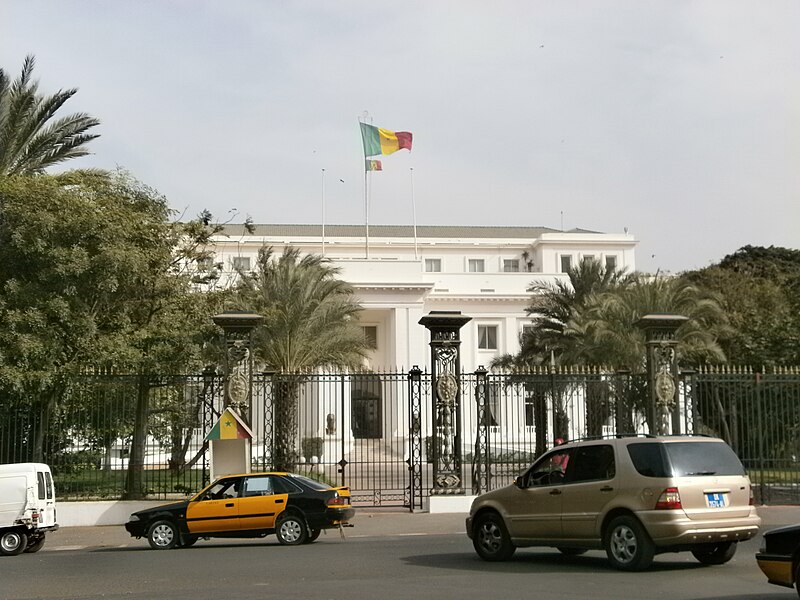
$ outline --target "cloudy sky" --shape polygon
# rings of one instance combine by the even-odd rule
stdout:
[[[326,223],[357,224],[365,222],[363,159],[358,118],[368,118],[375,126],[414,133],[414,149],[382,157],[384,172],[372,174],[369,223],[416,224],[523,225],[633,233],[639,241],[637,261],[639,269],[679,271],[709,265],[746,244],[800,248],[800,4],[795,0],[705,1],[651,0],[394,1],[0,0],[0,66],[16,76],[27,53],[37,56],[36,74],[44,92],[77,86],[80,92],[64,107],[67,112],[84,111],[101,118],[101,138],[92,144],[93,155],[70,164],[83,167],[124,168],[165,195],[178,214],[190,219],[206,208],[220,220],[252,218],[257,223],[321,223],[324,209]]]

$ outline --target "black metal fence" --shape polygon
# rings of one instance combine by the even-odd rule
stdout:
[[[144,463],[139,484],[146,498],[162,499],[180,497],[200,488],[210,477],[205,437],[222,411],[222,379],[214,373],[177,377],[155,377],[94,373],[65,379],[55,395],[20,398],[0,395],[0,462],[44,461],[51,465],[61,500],[119,499],[132,485],[129,465],[138,411],[146,426]],[[417,371],[410,373],[321,373],[298,376],[255,374],[251,409],[253,470],[272,468],[276,390],[289,384],[297,395],[297,470],[352,488],[353,500],[359,505],[422,507],[426,497],[435,492],[433,461],[443,437],[428,374]],[[462,492],[469,494],[506,485],[559,437],[566,439],[648,431],[645,382],[642,377],[591,369],[544,370],[530,373],[464,373],[461,378],[458,426],[454,438]],[[673,432],[717,435],[730,443],[748,469],[759,500],[768,503],[800,503],[800,370],[761,374],[736,369],[682,374]]]

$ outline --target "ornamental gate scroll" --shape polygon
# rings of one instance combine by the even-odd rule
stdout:
[[[464,494],[462,466],[462,438],[460,362],[460,328],[472,319],[463,315],[458,311],[432,311],[418,322],[431,331],[431,372],[433,421],[432,436],[433,488],[430,494]]]

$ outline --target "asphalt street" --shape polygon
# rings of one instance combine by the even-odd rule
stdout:
[[[280,546],[274,536],[253,540],[202,540],[192,548],[167,551],[151,550],[146,540],[131,538],[121,526],[63,528],[48,537],[48,542],[40,553],[0,558],[0,597],[4,600],[27,600],[185,598],[334,598],[338,600],[412,598],[499,598],[525,595],[541,599],[564,599],[747,600],[798,598],[795,591],[768,584],[754,561],[761,537],[742,543],[732,562],[718,567],[703,567],[688,553],[658,555],[652,568],[642,573],[622,573],[610,568],[602,551],[592,551],[580,557],[566,557],[551,549],[520,549],[508,563],[486,563],[476,556],[464,531],[464,515],[361,510],[341,539],[338,532],[329,532],[313,544],[295,547]],[[760,509],[765,530],[784,524],[800,522],[800,507],[771,507]]]

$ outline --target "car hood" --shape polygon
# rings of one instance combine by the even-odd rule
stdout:
[[[779,527],[766,532],[762,535],[766,536],[777,535],[788,533],[796,533],[800,534],[800,524],[794,524],[796,525],[791,525]]]
[[[186,501],[181,501],[157,506],[155,507],[144,509],[131,514],[139,516],[150,514],[157,512],[168,511],[173,511],[177,510],[184,509],[188,506],[189,502],[188,500],[184,500]]]

